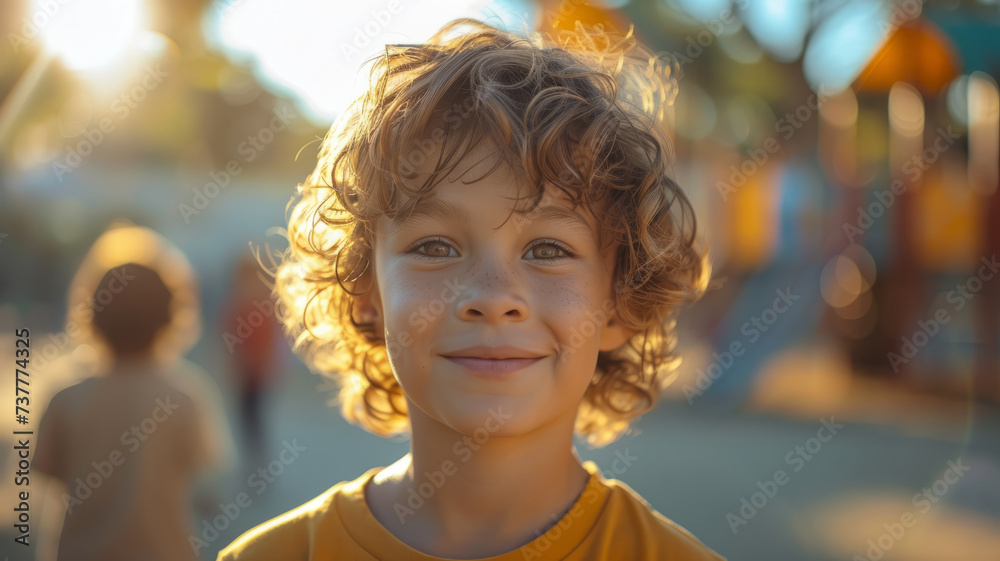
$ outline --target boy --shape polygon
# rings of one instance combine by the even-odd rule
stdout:
[[[69,293],[68,334],[103,351],[104,359],[96,375],[56,392],[41,418],[32,468],[58,480],[65,516],[59,539],[58,556],[59,561],[125,559],[197,560],[187,539],[195,530],[190,514],[192,489],[214,483],[213,478],[232,461],[231,443],[218,392],[202,369],[180,358],[197,336],[197,286],[193,271],[178,250],[147,228],[124,226],[110,229],[98,239],[74,277]],[[203,487],[200,492],[218,493]]]
[[[652,408],[675,362],[672,313],[679,304],[702,295],[709,276],[707,257],[695,248],[691,205],[666,173],[665,143],[655,123],[668,91],[661,62],[626,38],[580,28],[557,39],[574,53],[510,34],[472,20],[455,20],[422,45],[390,46],[373,68],[373,86],[326,137],[317,168],[303,185],[289,224],[290,247],[275,277],[283,323],[310,367],[338,380],[344,417],[379,435],[411,434],[411,451],[391,466],[375,468],[244,534],[219,554],[222,561],[282,559],[713,560],[722,558],[658,512],[622,482],[605,479],[593,461],[581,464],[572,447],[574,431],[601,446],[621,436],[635,418]],[[451,37],[464,24],[473,29]]]

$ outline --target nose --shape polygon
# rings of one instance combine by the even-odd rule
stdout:
[[[523,287],[518,281],[518,274],[504,257],[494,255],[481,257],[472,267],[464,283],[467,288],[457,301],[456,312],[460,319],[468,321],[485,321],[491,323],[498,323],[506,321],[525,321],[529,315]]]

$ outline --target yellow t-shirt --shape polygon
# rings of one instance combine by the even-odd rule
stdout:
[[[595,463],[587,461],[582,464],[591,475],[584,490],[563,518],[547,532],[520,548],[479,561],[595,561],[599,560],[720,561],[724,559],[699,541],[688,532],[656,511],[632,489],[616,479],[605,479]],[[305,504],[247,531],[219,553],[218,561],[309,560],[441,561],[445,559],[424,554],[401,541],[378,522],[365,502],[364,489],[368,481],[383,468],[375,467],[353,481],[339,483]]]

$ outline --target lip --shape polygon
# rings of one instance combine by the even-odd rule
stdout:
[[[477,374],[489,377],[502,377],[524,369],[538,362],[545,357],[523,358],[491,359],[486,358],[466,357],[443,357],[448,360],[476,373]]]
[[[491,359],[527,359],[542,358],[544,354],[530,351],[508,345],[496,346],[492,347],[488,346],[479,345],[472,347],[441,354],[447,358],[468,358]]]

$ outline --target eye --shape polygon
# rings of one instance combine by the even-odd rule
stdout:
[[[432,238],[419,242],[405,253],[412,254],[418,258],[426,260],[444,257],[449,257],[449,250],[452,246],[443,238]],[[425,253],[417,251],[423,248],[432,248]],[[440,253],[443,247],[444,253]]]
[[[451,257],[450,252],[453,248],[449,242],[443,238],[430,238],[419,242],[405,252],[423,260],[431,260],[442,258]],[[541,239],[533,241],[528,250],[528,254],[539,248],[549,248],[535,253],[535,260],[552,262],[567,258],[573,258],[577,256],[570,251],[568,247],[558,241]]]
[[[572,258],[576,256],[570,251],[568,247],[554,240],[536,240],[530,245],[529,252],[533,251],[537,248],[544,247],[554,248],[559,251],[554,251],[550,249],[544,252],[548,256],[540,256],[536,258],[543,261],[555,261],[566,258]],[[565,255],[557,255],[560,251]]]

